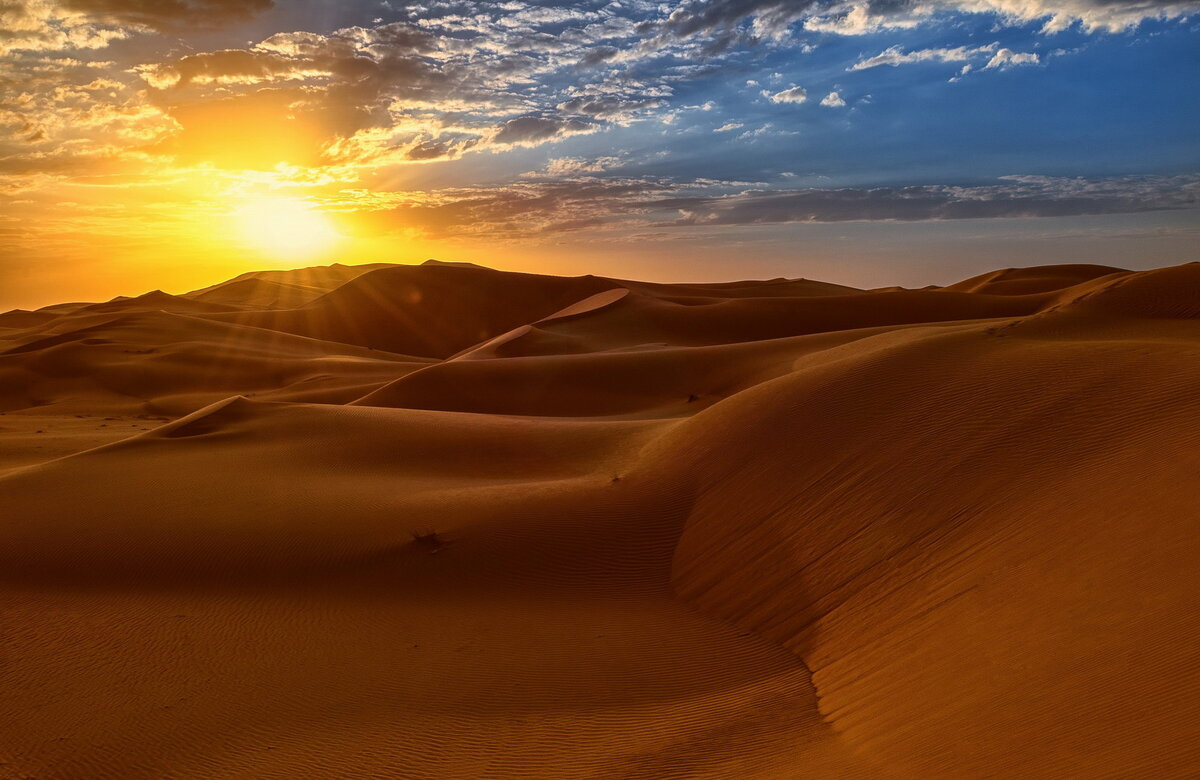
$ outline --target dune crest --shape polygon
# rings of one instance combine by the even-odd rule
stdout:
[[[1006,269],[942,288],[861,290],[802,279],[686,285],[513,273],[433,261],[420,266],[340,266],[254,273],[178,297],[163,293],[0,314],[0,579],[3,583],[0,768],[16,776],[209,777],[321,776],[630,778],[1190,777],[1200,770],[1200,653],[1200,545],[1200,263],[1135,273],[1096,265]]]

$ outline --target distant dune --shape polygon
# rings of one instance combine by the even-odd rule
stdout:
[[[809,778],[1187,778],[1200,774],[1200,263],[1140,272],[1087,264],[1002,270],[942,288],[861,290],[802,279],[679,285],[510,273],[468,264],[431,262],[421,266],[339,266],[253,273],[185,295],[152,294],[0,314],[0,717],[0,777]]]

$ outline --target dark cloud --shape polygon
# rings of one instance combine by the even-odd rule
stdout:
[[[270,52],[243,50],[223,50],[186,56],[170,64],[166,64],[147,69],[146,74],[151,84],[157,86],[184,86],[196,81],[261,81],[304,72],[305,65],[312,65],[311,61],[303,61]]]
[[[1046,177],[1014,177],[1002,184],[976,187],[953,187],[941,185],[861,189],[750,190],[733,195],[666,198],[640,204],[653,211],[671,210],[680,213],[674,225],[746,225],[800,222],[881,221],[906,221],[1099,215],[1193,208],[1200,204],[1200,177],[1144,177],[1101,180],[1061,179]]]
[[[581,97],[559,103],[557,107],[560,111],[588,116],[600,119],[613,119],[622,120],[630,118],[640,110],[665,106],[667,102],[659,98],[629,99],[613,96],[602,95]]]
[[[367,56],[353,42],[341,37],[298,33],[275,34],[252,49],[233,49],[187,55],[174,61],[143,67],[142,72],[152,86],[162,87],[209,81],[225,83],[253,83],[280,78],[312,78],[333,77],[345,81],[375,80],[397,88],[427,82],[438,77],[436,65],[400,50],[384,49],[375,57]]]
[[[661,29],[675,37],[684,37],[738,25],[746,19],[754,18],[762,28],[774,31],[784,28],[822,4],[812,0],[705,0],[683,4],[672,11],[662,24]]]
[[[415,143],[404,151],[404,157],[409,160],[416,161],[424,161],[455,158],[478,144],[478,139],[462,139],[460,140],[428,140]]]
[[[671,185],[652,179],[608,179],[585,177],[555,181],[513,184],[507,187],[446,190],[423,194],[427,201],[362,212],[349,219],[363,232],[384,233],[403,228],[420,230],[431,236],[475,235],[502,238],[522,238],[603,225],[627,215],[635,201],[656,193],[669,191]]]
[[[274,6],[273,0],[66,0],[63,4],[66,8],[113,22],[140,25],[160,30],[192,26],[214,27],[247,20]]]
[[[576,175],[556,180],[519,182],[505,187],[444,190],[419,194],[431,202],[372,211],[365,219],[377,232],[402,227],[420,229],[433,236],[467,235],[503,238],[528,237],[596,227],[671,228],[862,221],[916,221],[1104,215],[1193,208],[1200,206],[1200,175],[1172,177],[1133,177],[1093,180],[1044,177],[1009,177],[998,184],[969,187],[934,185],[893,188],[761,190],[731,191],[729,183],[711,181],[684,183],[655,178],[614,178]],[[559,167],[565,172],[589,169],[583,165]]]
[[[428,29],[406,22],[395,22],[374,27],[362,33],[370,46],[383,47],[393,52],[428,53],[440,49],[440,43],[437,36]]]
[[[526,116],[507,121],[497,128],[491,138],[492,142],[499,145],[531,145],[567,136],[592,132],[597,129],[596,125],[572,119],[537,116]]]
[[[620,50],[612,46],[596,46],[586,51],[579,61],[578,65],[582,68],[594,67],[607,61],[611,60],[619,54]]]

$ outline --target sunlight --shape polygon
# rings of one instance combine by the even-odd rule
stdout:
[[[235,212],[242,240],[263,252],[281,260],[314,256],[328,249],[339,239],[339,235],[326,215],[305,201],[288,198],[267,198],[246,204]]]

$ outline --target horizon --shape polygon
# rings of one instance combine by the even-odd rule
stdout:
[[[906,289],[942,288],[983,276],[1011,271],[1046,269],[1058,267],[1091,267],[1110,268],[1114,273],[1163,269],[1200,261],[1188,261],[1179,264],[1126,268],[1096,263],[1053,263],[995,268],[978,273],[937,283],[911,285],[881,284],[870,287],[858,287],[835,280],[807,277],[786,277],[660,278],[619,277],[602,274],[573,274],[545,272],[538,275],[568,277],[593,276],[621,281],[668,285],[692,283],[706,284],[728,282],[765,282],[780,279],[814,281],[840,285],[863,291],[869,291],[896,287]],[[497,267],[471,261],[451,261],[429,258],[423,261],[412,263],[389,263],[385,261],[354,263],[333,262],[324,264],[252,269],[230,277],[213,280],[192,288],[173,291],[157,287],[152,287],[136,292],[119,293],[109,297],[90,300],[57,300],[32,306],[0,307],[0,313],[23,310],[35,311],[41,308],[78,303],[103,303],[123,299],[135,299],[158,292],[177,297],[199,292],[247,277],[254,277],[264,273],[301,271],[320,268],[337,267],[354,268],[373,265],[396,267],[419,267],[425,265],[472,266],[480,269],[504,273],[538,273],[529,271]]]
[[[1197,2],[1046,0],[1016,6],[996,0],[887,4],[704,0],[675,3],[528,0],[421,4],[198,0],[156,6],[113,0],[22,0],[0,9],[0,74],[16,96],[0,113],[0,309],[113,297],[139,288],[192,289],[254,269],[439,257],[525,272],[660,280],[803,277],[862,287],[946,284],[1001,267],[1094,263],[1138,270],[1195,260],[1200,226],[1200,92],[1179,88],[1200,76]]]

